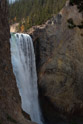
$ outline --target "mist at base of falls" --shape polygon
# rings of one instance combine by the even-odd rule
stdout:
[[[35,56],[34,52],[33,43],[31,37],[29,35],[20,33],[15,33],[17,34],[11,34],[10,44],[11,46],[11,58],[13,69],[14,74],[16,78],[17,85],[19,90],[19,93],[21,97],[22,104],[22,108],[26,113],[30,114],[31,120],[39,124],[43,124],[42,119],[42,117],[39,104],[38,97],[37,79],[36,67],[35,60]]]

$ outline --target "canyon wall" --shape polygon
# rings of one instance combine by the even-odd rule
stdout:
[[[79,118],[83,118],[83,28],[82,13],[78,10],[76,5],[72,6],[70,6],[68,2],[67,2],[65,6],[60,12],[58,15],[47,21],[44,25],[31,28],[28,32],[32,37],[34,41],[34,45],[35,49],[37,66],[38,76],[38,80],[40,95],[40,100],[42,104],[42,107],[45,118],[48,122],[50,124],[55,124],[56,121],[61,118],[64,120],[70,120],[70,121],[74,119],[78,122]]]
[[[27,120],[29,118],[28,115],[24,113],[21,109],[21,102],[20,98],[16,84],[15,77],[14,77],[12,68],[11,63],[10,51],[9,40],[10,36],[8,20],[8,12],[7,1],[5,0],[0,0],[0,124],[15,124],[13,123],[22,124],[34,124]],[[26,117],[26,118],[23,116],[22,111]]]
[[[75,6],[71,6],[67,3],[66,5],[61,11],[58,15],[47,21],[44,25],[31,28],[28,32],[32,37],[34,41],[35,52],[36,54],[36,58],[38,77],[39,92],[40,94],[39,98],[40,98],[42,109],[44,116],[48,124],[56,124],[54,123],[60,119],[60,118],[64,120],[70,120],[74,119],[78,121],[80,121],[83,116],[83,31],[82,27],[83,21],[82,22],[83,17],[82,13],[78,11],[77,7]],[[15,124],[13,123],[22,124],[33,124],[33,123],[27,120],[28,116],[27,114],[23,112],[25,116],[23,116],[21,108],[21,102],[18,90],[16,84],[16,83],[11,64],[10,50],[9,41],[10,35],[8,21],[8,13],[7,4],[6,0],[1,0],[0,3],[0,124]]]

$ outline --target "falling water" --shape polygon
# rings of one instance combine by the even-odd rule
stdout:
[[[11,34],[10,44],[11,46],[11,57],[13,69],[14,74],[16,78],[17,84],[21,98],[22,104],[22,108],[26,113],[30,114],[31,118],[31,120],[38,123],[39,124],[43,124],[41,120],[41,114],[38,100],[38,96],[37,81],[36,67],[35,62],[35,58],[33,45],[32,40],[30,36],[26,34],[21,34],[17,33],[15,34]]]

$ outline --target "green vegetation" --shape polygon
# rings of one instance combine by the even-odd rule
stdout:
[[[76,26],[74,23],[72,18],[71,18],[67,20],[67,21],[69,25],[67,26],[71,29],[75,28]]]
[[[23,31],[21,32],[25,31],[32,26],[37,25],[43,24],[46,21],[54,15],[58,13],[64,5],[66,1],[67,0],[16,0],[16,2],[12,4],[9,5],[10,19],[10,24],[12,24],[16,22],[17,22],[21,23],[19,25],[19,30]]]
[[[68,22],[68,26],[71,30],[72,29],[76,27],[80,28],[78,29],[83,29],[83,22],[82,20],[81,24],[78,25],[74,24],[73,20],[74,19],[70,18],[66,21]]]

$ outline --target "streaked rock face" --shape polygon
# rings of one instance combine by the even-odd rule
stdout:
[[[0,124],[11,124],[15,123],[22,124],[34,124],[25,119],[23,115],[22,116],[21,107],[21,103],[20,98],[16,84],[15,77],[14,79],[13,71],[11,65],[10,50],[9,43],[9,39],[10,35],[8,21],[8,13],[6,0],[0,0]],[[28,120],[28,115],[26,116],[27,118]]]
[[[40,96],[42,96],[42,103],[44,114],[48,121],[54,124],[55,121],[57,117],[57,114],[63,118],[70,118],[70,121],[76,115],[78,120],[82,115],[83,118],[83,29],[78,27],[78,25],[81,25],[82,21],[82,13],[79,13],[77,7],[75,6],[70,6],[67,4],[56,17],[54,17],[50,20],[44,26],[40,27],[34,27],[30,33],[34,39],[34,43],[36,55],[38,73],[38,77],[39,81],[38,81],[41,92]],[[67,20],[72,19],[75,25],[77,25],[77,26],[73,28],[69,28],[69,24]]]

